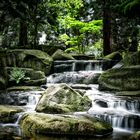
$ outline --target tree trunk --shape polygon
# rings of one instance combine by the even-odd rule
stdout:
[[[19,38],[19,46],[26,46],[28,44],[27,33],[27,23],[25,21],[21,20],[20,21],[20,25]]]
[[[134,29],[133,34],[132,33],[131,40],[133,40],[131,41],[131,45],[129,49],[130,52],[135,52],[138,51],[138,40],[137,41],[138,31],[137,31],[138,29],[137,28],[136,29]],[[134,27],[135,28],[135,27]]]
[[[103,11],[103,54],[104,56],[110,54],[111,52],[111,40],[110,42],[111,38],[111,15],[110,11],[111,13],[109,5],[107,4],[107,0],[104,0]]]

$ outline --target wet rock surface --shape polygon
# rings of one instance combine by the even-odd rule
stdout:
[[[69,86],[66,84],[59,84],[61,85],[56,85],[48,87],[48,89],[46,89],[44,93],[40,99],[36,107],[36,111],[38,112],[51,113],[65,113],[79,111],[83,111],[88,110],[91,106],[91,102],[88,98],[87,96],[83,96],[81,95]]]
[[[93,117],[86,116],[82,116],[78,115],[79,116],[73,115],[58,115],[38,113],[32,113],[28,114],[25,114],[22,118],[20,122],[20,126],[24,132],[24,134],[28,136],[29,135],[36,133],[37,134],[42,134],[61,135],[66,135],[89,136],[94,136],[98,135],[102,136],[111,133],[113,129],[112,128],[110,125],[104,122],[100,121]]]
[[[18,117],[17,113],[23,112],[23,109],[19,107],[15,106],[1,105],[0,106],[0,123],[11,123],[16,121]]]

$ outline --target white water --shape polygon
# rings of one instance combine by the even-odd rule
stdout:
[[[138,99],[134,99],[121,97],[117,97],[112,93],[108,93],[102,92],[98,90],[98,85],[84,85],[80,84],[76,85],[77,79],[80,77],[85,78],[83,79],[89,78],[95,74],[100,73],[102,73],[101,64],[99,67],[98,65],[93,68],[96,68],[92,71],[91,72],[92,66],[90,62],[85,68],[85,71],[76,71],[75,72],[77,63],[73,63],[72,68],[70,72],[55,73],[51,75],[47,78],[47,86],[49,86],[49,84],[53,84],[57,83],[57,84],[65,82],[74,87],[75,89],[77,86],[79,90],[80,86],[83,90],[84,87],[88,88],[90,87],[91,89],[86,90],[86,94],[92,101],[92,106],[88,111],[84,112],[77,112],[75,113],[83,114],[87,113],[100,119],[104,120],[108,122],[113,126],[114,130],[114,133],[116,130],[119,136],[120,133],[132,133],[132,131],[137,131],[135,130],[140,129],[140,100]],[[32,112],[35,108],[41,95],[41,93],[40,92],[32,91],[32,92],[27,94],[31,94],[30,95],[28,99],[28,103],[25,107],[26,111]],[[19,117],[17,121],[13,124],[6,124],[2,126],[4,127],[16,127],[19,134],[20,134],[18,123],[19,119],[20,121],[20,114]],[[58,81],[56,80],[59,79]],[[74,82],[74,86],[73,85]]]
[[[90,85],[88,83],[88,87],[90,86],[91,88],[90,90],[86,90],[86,94],[92,101],[92,106],[88,111],[87,113],[91,115],[99,118],[110,123],[114,129],[118,130],[129,131],[134,131],[140,129],[140,99],[136,99],[128,97],[118,97],[113,93],[108,93],[102,92],[98,90],[98,85]],[[59,68],[62,69],[62,65],[68,66],[70,67],[69,71],[67,71],[68,69],[64,69],[59,73],[55,73],[47,77],[47,84],[53,84],[66,83],[72,86],[74,83],[73,87],[77,88],[76,84],[78,84],[78,90],[80,86],[80,83],[82,88],[84,87],[81,83],[84,83],[85,79],[89,79],[95,75],[101,73],[102,73],[102,69],[103,63],[100,62],[102,61],[98,61],[92,62],[94,61],[75,60],[72,60],[68,61],[57,61],[56,64],[57,67],[56,72]],[[68,65],[72,64],[72,68]]]
[[[140,127],[140,125],[137,123],[140,123],[140,111],[139,109],[140,105],[140,101],[136,99],[117,97],[112,93],[108,93],[102,92],[97,90],[97,87],[93,86],[95,87],[92,87],[92,90],[88,90],[86,93],[92,101],[92,108],[89,109],[88,113],[91,115],[95,116],[108,122],[111,123],[113,128],[117,128],[125,130],[138,130]],[[99,103],[100,101],[100,105]]]

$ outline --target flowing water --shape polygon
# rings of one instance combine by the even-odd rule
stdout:
[[[67,61],[56,61],[54,64],[54,73],[47,77],[47,86],[53,84],[66,83],[77,90],[84,90],[86,95],[92,100],[92,106],[88,111],[84,112],[74,112],[77,114],[83,114],[87,113],[92,116],[94,116],[107,122],[111,124],[114,130],[112,134],[107,137],[103,138],[80,138],[64,137],[58,138],[60,137],[54,137],[38,136],[38,135],[33,138],[36,140],[71,140],[75,139],[80,140],[92,140],[90,139],[99,140],[127,140],[129,136],[129,135],[138,130],[140,130],[140,99],[138,98],[124,97],[117,96],[113,93],[106,92],[102,92],[98,90],[98,84],[91,84],[94,80],[95,78],[97,81],[97,77],[103,72],[103,69],[105,69],[105,65],[103,61],[95,61],[69,60]],[[38,91],[34,91],[30,92],[24,92],[19,94],[24,94],[28,95],[27,100],[28,100],[26,105],[24,106],[25,110],[30,112],[34,110],[37,103],[42,92]],[[0,124],[0,128],[1,126],[3,128],[8,127],[12,129],[15,128],[16,134],[21,135],[21,133],[18,125],[18,121],[22,115],[23,114],[19,114],[19,117],[17,121],[13,124]]]

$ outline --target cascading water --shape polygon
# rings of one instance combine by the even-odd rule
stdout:
[[[85,93],[91,98],[93,102],[93,106],[92,107],[88,112],[88,113],[97,117],[112,124],[113,128],[119,128],[134,131],[139,129],[140,128],[139,123],[140,125],[140,111],[139,113],[140,105],[140,100],[137,99],[117,97],[112,93],[113,94],[103,92],[99,92],[94,86],[92,89],[93,90],[89,90]]]
[[[91,116],[95,116],[98,118],[108,122],[116,129],[120,129],[128,131],[135,131],[139,129],[140,129],[140,99],[136,98],[124,97],[115,96],[115,94],[113,93],[107,93],[99,91],[97,85],[90,84],[95,80],[93,80],[96,76],[97,75],[99,76],[103,69],[105,69],[105,62],[100,60],[93,61],[77,60],[71,60],[67,61],[56,61],[54,64],[54,74],[50,75],[47,79],[47,84],[62,83],[66,83],[72,85],[73,83],[75,88],[77,84],[87,84],[92,88],[88,90],[86,90],[86,93],[92,101],[92,107],[88,112]],[[93,79],[91,80],[88,79]]]
[[[11,134],[17,136],[21,136],[21,131],[19,127],[19,123],[18,125],[20,119],[24,113],[27,112],[34,112],[35,107],[38,102],[40,96],[43,91],[31,91],[25,92],[17,91],[19,92],[15,91],[17,92],[10,92],[6,94],[4,93],[2,94],[1,92],[0,100],[0,104],[5,105],[14,105],[16,108],[16,106],[20,106],[25,112],[22,112],[20,113],[15,114],[13,117],[15,117],[14,122],[8,123],[0,123],[0,134],[2,129],[3,131]]]
[[[82,89],[87,96],[92,100],[92,107],[86,112],[75,112],[78,113],[87,113],[92,116],[94,116],[105,121],[109,122],[117,132],[114,132],[110,137],[106,138],[103,139],[106,140],[125,140],[122,138],[128,136],[128,131],[130,132],[140,129],[140,98],[120,97],[115,95],[114,93],[102,92],[98,90],[97,80],[99,76],[105,68],[106,63],[100,60],[93,61],[77,60],[69,60],[67,61],[55,61],[54,66],[54,73],[47,77],[47,86],[50,84],[54,84],[65,83],[69,84],[71,87],[77,89],[78,91]],[[21,105],[24,107],[25,111],[29,112],[34,111],[36,105],[40,96],[43,91],[34,91],[30,92],[21,92],[6,94],[8,95],[7,99],[4,94],[4,97],[0,96],[0,100],[1,104],[7,104],[9,101],[9,104],[17,105]],[[19,118],[18,119],[15,123],[9,124],[0,124],[0,128],[4,129],[8,127],[9,128],[15,131],[16,134],[20,135],[20,130],[18,125],[18,121],[22,115],[23,114],[18,114]],[[51,139],[45,137],[41,139],[40,137],[36,140]],[[95,138],[95,140],[100,140],[100,138]],[[60,140],[58,137],[58,139],[54,138],[57,140]],[[67,140],[65,138],[61,140],[63,140]],[[121,139],[120,137],[121,134]]]

